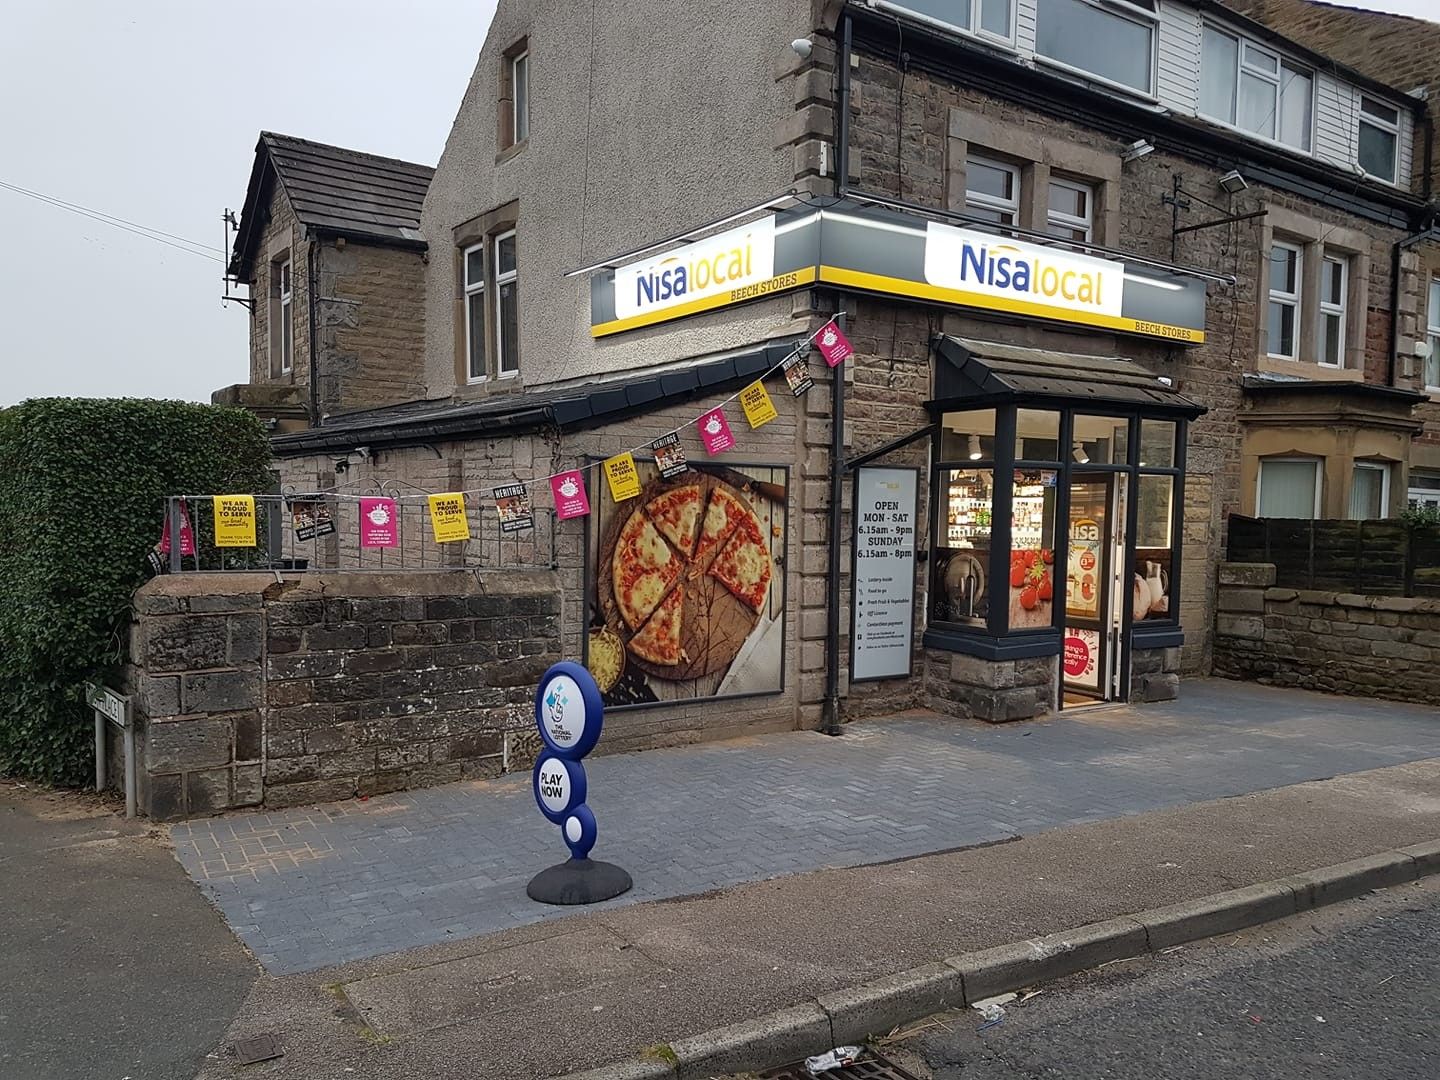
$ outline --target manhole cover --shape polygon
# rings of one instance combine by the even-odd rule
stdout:
[[[864,1059],[848,1067],[821,1073],[822,1080],[919,1080],[914,1075],[875,1051],[867,1048]],[[813,1080],[802,1061],[760,1074],[761,1080]]]
[[[278,1036],[272,1033],[267,1033],[255,1037],[237,1040],[232,1046],[238,1063],[244,1065],[275,1059],[284,1056],[284,1051]]]

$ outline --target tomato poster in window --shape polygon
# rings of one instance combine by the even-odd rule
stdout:
[[[1009,625],[1011,629],[1034,629],[1052,627],[1055,594],[1053,545],[1057,474],[1055,470],[1015,470],[1012,506],[1012,546],[1009,571]]]
[[[1070,542],[1068,571],[1067,612],[1071,617],[1098,618],[1100,613],[1101,577],[1101,529],[1093,519],[1081,518],[1072,523]]]

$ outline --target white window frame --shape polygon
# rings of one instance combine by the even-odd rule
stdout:
[[[1079,217],[1055,210],[1049,204],[1049,190],[1046,191],[1046,222],[1047,226],[1084,231],[1083,241],[1087,243],[1094,241],[1094,222],[1096,191],[1096,186],[1060,177],[1050,177],[1049,186],[1083,193],[1085,197],[1086,216]],[[1066,236],[1058,239],[1072,239]]]
[[[891,2],[887,0],[873,0],[872,6],[948,32],[956,33],[1013,48],[1015,44],[1018,7],[1027,0],[1009,0],[1009,20],[1008,33],[1003,37],[983,28],[979,16],[981,7],[986,0],[969,0],[969,26],[954,23],[914,9],[902,2]]]
[[[1315,71],[1267,47],[1253,42],[1225,26],[1207,21],[1202,28],[1202,58],[1204,33],[1208,31],[1229,39],[1235,44],[1235,81],[1231,89],[1232,117],[1216,116],[1197,108],[1198,115],[1253,138],[1313,157],[1315,143],[1317,78]],[[1239,122],[1243,77],[1246,73],[1275,85],[1275,108],[1271,111],[1275,135],[1268,135],[1241,126]],[[1310,79],[1309,126],[1305,132],[1303,145],[1286,141],[1281,136],[1287,68]],[[1274,57],[1277,62],[1275,71],[1245,63],[1247,50]],[[1203,84],[1206,75],[1202,61],[1200,75]]]
[[[1410,486],[1407,491],[1407,505],[1412,508],[1419,507],[1432,507],[1440,509],[1440,476],[1429,474],[1411,472]]]
[[[1427,390],[1434,393],[1440,393],[1440,276],[1430,277],[1427,290],[1426,340],[1430,349],[1429,355],[1425,358],[1422,376]],[[1433,370],[1434,381],[1430,378]]]
[[[1337,369],[1345,368],[1345,359],[1350,261],[1345,255],[1322,253],[1321,259],[1319,311],[1317,319],[1317,363],[1321,366]],[[1337,349],[1337,362],[1332,364],[1325,360],[1325,321],[1327,317],[1337,317],[1339,328],[1339,337]],[[1334,263],[1339,267],[1340,281],[1340,301],[1336,303],[1328,300],[1324,295],[1325,275],[1325,263]]]
[[[1363,470],[1380,472],[1382,480],[1381,489],[1381,519],[1387,518],[1389,514],[1390,503],[1391,465],[1387,462],[1363,460],[1354,460],[1353,465],[1351,498],[1348,502],[1353,502],[1354,473]],[[1354,518],[1349,516],[1350,507],[1347,502],[1347,520],[1369,520],[1362,518]]]
[[[967,156],[967,177],[965,201],[967,210],[972,206],[1002,214],[1009,214],[1011,218],[1009,224],[1001,227],[1015,228],[1020,226],[1021,174],[1019,166],[979,154],[971,154]],[[978,164],[1008,173],[1011,178],[1012,198],[1008,200],[982,192],[971,191],[969,180],[971,163]]]
[[[529,52],[528,48],[510,58],[510,83],[512,106],[512,127],[511,131],[512,145],[517,145],[528,140],[529,128],[529,111],[530,91],[528,78],[529,70]],[[523,110],[520,89],[523,80],[524,88],[524,106]]]
[[[1315,465],[1314,501],[1311,520],[1317,520],[1321,517],[1322,498],[1324,486],[1325,458],[1306,456],[1301,456],[1281,456],[1260,458],[1257,465],[1255,507],[1257,517],[1262,517],[1262,489],[1264,468],[1267,463],[1303,463]]]
[[[276,297],[278,306],[277,317],[277,328],[280,338],[280,354],[279,375],[290,375],[294,370],[293,283],[293,269],[291,257],[287,254],[283,259],[276,261],[273,265],[277,281]]]
[[[482,261],[486,258],[484,241],[464,247],[461,254],[462,277],[462,290],[464,301],[466,382],[471,385],[485,382],[489,376],[489,355],[485,356],[485,370],[477,374],[473,368],[473,330],[471,322],[471,297],[477,295],[484,297],[486,292],[485,274],[488,270],[488,261],[482,262],[482,274],[479,282],[472,282],[469,277],[470,255],[477,251],[482,253]],[[486,302],[482,298],[482,305]]]
[[[492,251],[495,285],[495,302],[493,306],[493,317],[495,325],[495,369],[497,378],[512,378],[520,375],[518,339],[515,344],[515,365],[513,369],[506,370],[505,365],[504,319],[501,314],[501,287],[507,284],[515,284],[518,280],[518,240],[516,248],[516,268],[501,274],[499,252],[501,241],[516,238],[516,230],[512,229],[493,236]],[[518,288],[517,284],[517,336],[518,332]]]
[[[1115,90],[1123,94],[1157,102],[1159,30],[1159,4],[1157,0],[1149,6],[1124,0],[1075,0],[1100,11],[1147,27],[1150,33],[1149,87],[1142,89],[1114,80],[1095,72],[1052,57],[1038,50],[1038,28],[1035,59],[1039,63]],[[1035,20],[1039,24],[1038,12]]]
[[[1362,94],[1360,100],[1360,105],[1356,112],[1357,125],[1355,151],[1356,164],[1366,177],[1393,185],[1399,185],[1400,120],[1401,114],[1400,107],[1389,104],[1378,98]],[[1390,177],[1374,174],[1364,170],[1360,162],[1359,137],[1359,129],[1367,124],[1376,129],[1389,134],[1393,137],[1393,146]],[[1383,120],[1365,111],[1365,106],[1367,102],[1394,113],[1396,118],[1394,122]]]
[[[1282,240],[1272,240],[1271,252],[1267,252],[1266,277],[1269,288],[1266,312],[1267,342],[1267,354],[1270,358],[1294,361],[1299,359],[1301,331],[1301,297],[1303,293],[1304,267],[1304,248],[1298,244]],[[1275,351],[1276,343],[1268,340],[1269,307],[1273,303],[1294,309],[1292,353],[1288,354]],[[1273,251],[1277,247],[1295,253],[1295,280],[1293,293],[1277,291],[1271,281],[1273,265]]]

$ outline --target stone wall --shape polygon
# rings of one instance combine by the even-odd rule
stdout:
[[[1440,703],[1440,600],[1376,596],[1274,587],[1275,567],[1271,564],[1221,563],[1218,572],[1218,609],[1215,638],[1215,674],[1223,677],[1344,694],[1433,704]]]
[[[281,582],[255,575],[186,575],[157,578],[137,592],[126,690],[135,695],[141,808],[155,819],[174,819],[244,806],[278,807],[431,785],[531,766],[537,749],[530,704],[539,675],[561,655],[557,583],[547,572],[510,572],[501,576],[460,573],[318,574]]]
[[[1133,703],[1143,702],[1147,703],[1174,700],[1179,697],[1179,673],[1181,669],[1181,649],[1173,647],[1148,649],[1132,648],[1130,656],[1129,701]]]
[[[962,719],[978,719],[993,722],[1031,719],[1053,713],[1057,704],[1059,659],[1055,656],[1014,660],[991,661],[963,654],[932,650],[925,650],[923,668],[925,696],[924,704],[940,713]]]

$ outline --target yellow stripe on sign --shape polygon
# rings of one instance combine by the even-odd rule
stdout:
[[[815,267],[805,267],[798,270],[778,275],[769,279],[673,306],[592,326],[592,337],[597,338],[774,295],[812,283],[817,279]]]
[[[1206,340],[1205,331],[1131,318],[1081,312],[1026,300],[997,297],[986,294],[954,289],[843,268],[821,266],[819,279],[823,282],[883,293],[993,311],[999,311],[1092,326],[1098,326],[1172,340],[1199,344]]]

